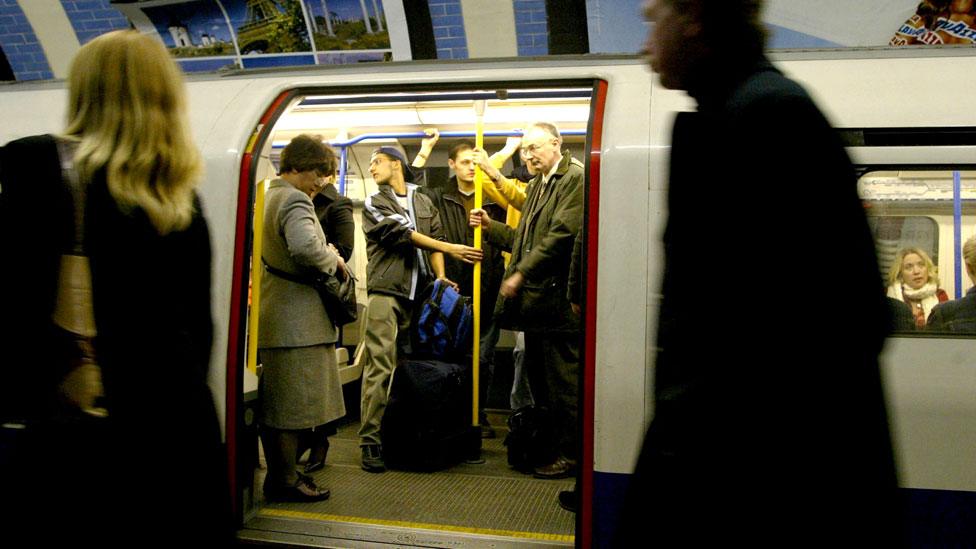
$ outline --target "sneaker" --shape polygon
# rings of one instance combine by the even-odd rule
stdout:
[[[385,463],[382,457],[382,453],[381,446],[377,444],[368,444],[361,447],[362,453],[362,461],[361,468],[367,472],[376,473],[384,472],[386,469]]]
[[[534,469],[534,477],[541,479],[558,479],[571,477],[575,474],[576,466],[576,462],[560,455],[554,462],[542,467],[538,467]]]
[[[487,423],[480,423],[481,437],[483,439],[493,439],[497,436],[495,431],[491,425]]]

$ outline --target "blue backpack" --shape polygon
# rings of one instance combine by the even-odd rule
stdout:
[[[437,280],[422,293],[419,310],[414,319],[413,355],[448,361],[454,361],[462,359],[471,352],[473,314],[470,298],[461,296],[454,288],[440,280]]]

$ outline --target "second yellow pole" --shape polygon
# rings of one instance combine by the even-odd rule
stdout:
[[[480,359],[481,307],[481,270],[482,264],[479,260],[474,265],[472,288],[473,296],[473,340],[472,363],[472,426],[478,426],[480,422],[479,413]],[[483,149],[484,143],[484,114],[487,101],[479,100],[474,102],[474,107],[476,115],[476,129],[475,142],[476,148]],[[475,176],[474,209],[481,209],[483,205],[482,192],[485,174],[476,164]],[[474,248],[482,249],[482,227],[477,225],[474,229]]]

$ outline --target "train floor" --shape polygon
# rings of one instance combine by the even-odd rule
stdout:
[[[482,464],[462,463],[442,471],[427,473],[396,471],[369,473],[361,469],[357,421],[347,421],[331,439],[326,468],[313,474],[317,485],[331,489],[330,499],[313,503],[267,503],[260,492],[265,473],[263,455],[253,480],[255,505],[240,535],[243,541],[257,544],[272,543],[293,546],[330,547],[513,547],[565,547],[574,545],[575,515],[558,507],[557,498],[559,491],[573,488],[574,479],[540,480],[509,468],[504,444],[507,411],[489,412],[489,420],[497,432],[497,438],[482,440]]]

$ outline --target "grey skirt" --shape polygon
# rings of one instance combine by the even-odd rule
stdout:
[[[262,366],[259,388],[261,420],[262,425],[278,429],[293,430],[315,427],[345,416],[345,409],[334,344],[291,348],[267,348],[258,350]]]

